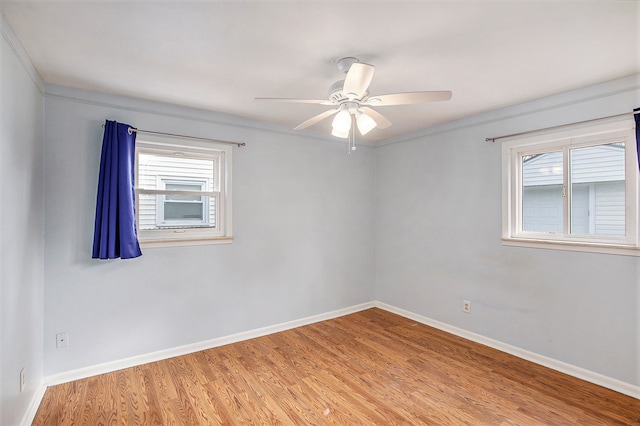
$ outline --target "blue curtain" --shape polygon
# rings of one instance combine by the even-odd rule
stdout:
[[[101,259],[130,258],[141,256],[141,252],[137,237],[135,210],[134,175],[135,149],[136,132],[129,132],[129,125],[107,120],[105,124],[98,185],[92,257]]]
[[[640,108],[635,108],[634,111],[635,124],[636,124],[635,128],[636,136],[637,154],[638,156],[639,170],[640,168]]]

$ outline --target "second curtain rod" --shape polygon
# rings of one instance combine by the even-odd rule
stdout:
[[[553,130],[575,125],[583,124],[598,121],[614,118],[625,116],[632,114],[634,115],[640,113],[640,111],[636,109],[632,112],[619,114],[598,118],[592,119],[571,123],[558,125],[545,128],[526,131],[512,134],[493,137],[489,137],[484,140],[487,142],[494,142],[499,139],[509,138],[511,137],[520,136],[532,133],[541,132],[549,130]]]
[[[246,146],[246,143],[242,142],[235,142],[225,141],[208,138],[175,134],[169,133],[152,131],[133,128],[129,126],[128,131],[130,135],[133,132],[139,133],[143,133],[162,136],[167,136],[185,139],[196,140],[217,143],[235,145],[239,147]],[[104,129],[104,124],[102,126]]]

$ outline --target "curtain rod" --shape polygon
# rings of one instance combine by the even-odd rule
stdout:
[[[571,123],[558,125],[539,129],[526,131],[522,132],[499,136],[493,137],[489,137],[484,140],[487,142],[494,142],[499,139],[525,135],[527,134],[562,128],[564,127],[587,123],[625,116],[632,114],[634,115],[640,113],[640,111],[636,111],[632,112],[624,113],[598,118],[592,119]]]
[[[150,134],[154,135],[167,136],[179,138],[210,142],[225,144],[236,145],[239,147],[246,146],[246,143],[242,142],[232,142],[200,137],[176,134],[146,130],[136,129],[129,126],[128,131],[129,135],[133,132]],[[102,128],[106,127],[103,123]]]

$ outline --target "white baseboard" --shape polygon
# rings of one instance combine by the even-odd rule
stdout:
[[[529,351],[462,329],[393,306],[385,303],[376,301],[374,303],[376,307],[416,321],[466,339],[501,351],[572,376],[604,387],[638,399],[640,399],[640,387],[588,370]]]
[[[35,418],[38,409],[42,401],[44,395],[46,391],[47,385],[41,384],[33,396],[29,405],[28,409],[25,413],[20,424],[22,426],[27,426],[32,425],[33,421]]]
[[[141,355],[57,374],[45,377],[43,388],[38,400],[34,396],[34,406],[32,415],[34,416],[47,386],[68,382],[135,366],[242,341],[275,333],[318,322],[335,318],[375,307],[391,312],[477,343],[485,345],[501,351],[552,369],[610,389],[635,398],[640,399],[640,387],[588,370],[529,351],[453,326],[378,301],[373,301],[321,314],[240,333]]]
[[[48,376],[44,378],[44,383],[48,386],[64,383],[118,370],[187,354],[263,336],[346,315],[375,307],[375,302],[368,302],[346,308],[261,328],[213,339],[141,355],[78,369]]]

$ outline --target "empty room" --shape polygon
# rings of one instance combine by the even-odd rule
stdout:
[[[614,425],[640,424],[640,131],[640,1],[269,1],[51,1],[5,0],[0,2],[0,241],[0,425],[213,425],[217,424]]]

